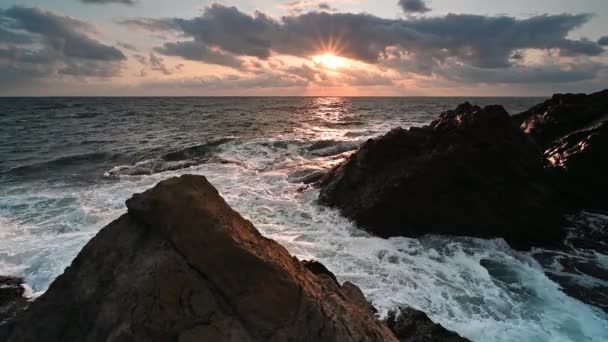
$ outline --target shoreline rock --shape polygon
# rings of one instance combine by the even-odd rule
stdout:
[[[470,341],[455,333],[446,329],[440,325],[433,322],[424,312],[410,308],[400,308],[389,312],[386,322],[389,327],[401,342],[433,342],[437,341],[450,342],[465,342]]]
[[[127,201],[128,212],[104,228],[86,245],[73,262],[30,307],[0,328],[0,340],[10,342],[43,341],[281,341],[398,341],[383,321],[379,320],[359,289],[351,283],[339,284],[334,275],[318,262],[300,262],[275,241],[263,237],[252,224],[228,206],[216,190],[204,177],[188,175],[163,181],[144,193],[137,194]]]
[[[528,110],[513,117],[514,122],[544,149],[544,157],[548,163],[548,168],[556,174],[555,187],[561,193],[561,197],[569,210],[590,209],[608,210],[608,202],[605,197],[608,192],[608,178],[604,175],[608,174],[608,89],[590,95],[580,94],[556,94],[550,99]]]
[[[482,108],[466,103],[443,114],[428,126],[406,130],[398,128],[379,138],[369,140],[346,161],[331,171],[323,180],[319,201],[323,204],[336,208],[363,228],[381,237],[400,236],[415,237],[426,234],[460,235],[487,238],[503,238],[515,249],[528,249],[533,246],[552,246],[562,242],[565,234],[560,228],[561,208],[556,201],[549,177],[543,166],[541,149],[515,125],[502,106],[489,106]]]

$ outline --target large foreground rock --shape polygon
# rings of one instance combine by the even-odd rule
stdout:
[[[550,168],[559,176],[556,182],[556,187],[561,193],[570,209],[601,209],[608,210],[608,202],[605,197],[608,192],[608,126],[608,89],[591,95],[579,94],[559,94],[521,114],[514,116],[514,121],[545,150],[545,157]]]
[[[515,125],[506,111],[501,106],[490,106],[483,108],[466,103],[451,111],[446,112],[430,125],[421,128],[395,129],[384,136],[367,142],[345,162],[333,170],[322,182],[323,186],[319,198],[320,202],[340,209],[343,214],[374,234],[382,236],[417,236],[429,233],[473,236],[487,238],[502,237],[515,248],[526,249],[531,246],[556,244],[562,241],[560,208],[556,202],[543,165],[541,149]]]
[[[203,176],[183,176],[162,182],[152,189],[134,196],[127,202],[128,213],[102,229],[84,248],[63,275],[57,278],[45,294],[31,304],[29,308],[0,329],[0,340],[13,342],[44,341],[139,341],[144,342],[187,341],[398,341],[385,324],[377,320],[358,288],[351,284],[340,285],[330,277],[312,272],[277,243],[264,237],[247,221],[229,207]]]

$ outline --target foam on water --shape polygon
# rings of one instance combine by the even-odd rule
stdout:
[[[529,254],[513,251],[503,241],[431,236],[418,239],[402,238],[380,239],[361,231],[336,211],[317,205],[318,190],[302,188],[302,184],[290,182],[289,175],[301,169],[326,169],[339,162],[354,143],[367,137],[365,132],[385,131],[396,123],[377,122],[364,126],[347,117],[353,123],[345,129],[330,111],[318,111],[325,124],[309,122],[271,138],[230,139],[213,149],[213,158],[181,169],[159,167],[143,174],[130,170],[143,166],[135,161],[131,164],[115,163],[106,169],[107,177],[92,183],[74,185],[70,183],[36,181],[0,188],[0,274],[22,275],[37,294],[41,294],[71,261],[86,242],[102,227],[125,212],[124,201],[134,193],[140,192],[169,177],[190,173],[206,175],[230,205],[248,219],[266,236],[276,240],[301,259],[318,259],[334,272],[341,281],[351,281],[359,286],[382,314],[397,306],[408,305],[426,311],[433,320],[476,341],[608,341],[608,317],[604,312],[564,294],[556,283],[546,276],[540,264]],[[599,253],[596,258],[606,265],[608,257]]]

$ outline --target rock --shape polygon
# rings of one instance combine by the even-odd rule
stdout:
[[[500,106],[479,107],[466,103],[443,114],[429,126],[406,130],[398,128],[379,138],[368,141],[346,161],[331,171],[321,182],[323,187],[319,197],[321,203],[340,209],[343,214],[370,232],[383,237],[396,236],[418,236],[431,233],[489,238],[502,237],[514,248],[527,249],[532,246],[551,245],[561,242],[564,235],[560,227],[561,209],[554,199],[554,195],[543,166],[541,151],[536,144],[513,124],[508,113]]]
[[[29,308],[0,329],[0,340],[12,342],[45,341],[278,341],[396,341],[395,335],[358,300],[350,300],[353,284],[341,286],[328,277],[316,275],[274,241],[263,237],[251,224],[228,206],[205,177],[188,175],[163,181],[150,190],[134,196],[127,201],[128,212],[104,228],[86,245],[73,262]]]
[[[604,175],[608,173],[608,157],[606,152],[608,145],[608,89],[603,91],[588,95],[582,94],[557,94],[550,99],[520,114],[514,116],[513,120],[545,150],[545,157],[551,169],[557,174],[556,185],[570,210],[577,210],[581,208],[590,209],[608,209],[608,202],[604,199],[608,188],[608,181]]]
[[[305,267],[314,274],[318,276],[319,276],[323,275],[328,277],[337,284],[339,285],[339,283],[335,275],[330,271],[321,263],[317,261],[311,260],[304,260],[300,263]]]
[[[316,168],[307,168],[299,170],[293,172],[288,175],[288,181],[291,183],[302,183],[306,185],[308,184],[312,184],[316,182],[326,175],[327,170]]]
[[[22,278],[10,276],[0,276],[0,324],[1,324],[14,317],[19,312],[25,309],[29,302],[24,296],[25,292],[24,281]]]
[[[608,120],[592,127],[574,132],[558,140],[548,147],[545,153],[546,158],[552,167],[558,171],[560,176],[558,183],[564,197],[568,202],[571,209],[580,209],[578,208],[608,210],[608,201],[606,200],[608,192],[608,148]]]
[[[454,332],[450,331],[431,321],[425,313],[411,308],[403,308],[398,310],[390,311],[386,322],[392,332],[396,335],[400,342],[465,342],[469,340],[460,336]]]
[[[589,95],[581,94],[556,94],[549,100],[537,105],[522,113],[513,116],[513,120],[543,148],[547,148],[555,141],[573,132],[589,126],[601,121],[608,119],[608,89]]]

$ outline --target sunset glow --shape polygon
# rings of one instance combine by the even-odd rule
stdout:
[[[313,56],[312,59],[316,64],[320,64],[324,67],[331,69],[337,69],[348,65],[347,61],[343,58],[335,55],[331,53],[327,53],[322,55]]]

